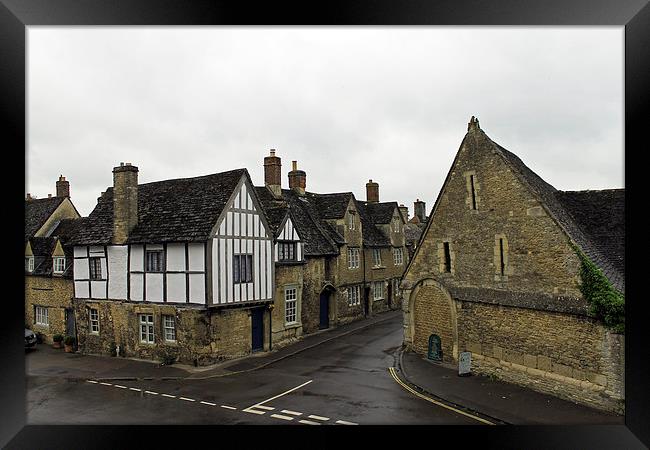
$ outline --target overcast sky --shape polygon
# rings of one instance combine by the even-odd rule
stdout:
[[[430,212],[473,114],[489,137],[520,157],[533,170],[559,190],[623,188],[623,27],[293,27],[144,27],[29,27],[28,32],[27,184],[24,190],[40,198],[55,193],[55,183],[61,173],[71,182],[71,199],[82,215],[89,215],[100,193],[112,184],[112,168],[123,161],[139,166],[139,183],[209,174],[246,167],[256,185],[263,185],[263,158],[272,147],[282,159],[282,182],[285,189],[292,159],[307,173],[307,190],[320,193],[352,191],[359,200],[365,200],[365,184],[370,178],[380,184],[380,200],[404,203],[412,216],[415,198],[424,199]]]

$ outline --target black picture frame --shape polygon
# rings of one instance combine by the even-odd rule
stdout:
[[[26,27],[37,25],[250,25],[271,24],[294,25],[578,25],[583,26],[612,25],[625,26],[625,89],[626,283],[629,292],[626,315],[626,413],[624,426],[435,427],[297,427],[292,429],[291,443],[282,440],[283,427],[265,427],[262,433],[249,433],[241,427],[203,427],[33,426],[26,426],[26,389],[24,352],[20,340],[24,303],[19,299],[25,293],[19,264],[8,264],[3,282],[11,287],[4,301],[3,362],[0,372],[0,396],[4,418],[0,423],[0,446],[7,448],[113,448],[168,445],[173,438],[189,444],[203,439],[215,445],[238,445],[224,440],[230,438],[241,441],[243,436],[265,445],[314,445],[318,447],[338,445],[346,438],[376,439],[385,446],[437,445],[468,446],[511,448],[642,448],[650,445],[649,389],[646,385],[648,370],[643,308],[645,300],[640,290],[643,264],[636,264],[646,246],[626,244],[648,241],[632,230],[642,219],[642,202],[634,199],[635,170],[643,170],[643,164],[631,162],[643,157],[647,147],[649,91],[650,7],[647,0],[493,0],[383,1],[269,2],[252,5],[245,2],[169,0],[2,0],[0,6],[0,100],[5,154],[12,157],[11,163],[5,162],[5,210],[20,215],[23,199],[20,171],[24,174],[25,122]],[[11,249],[12,261],[24,252],[18,238],[24,228],[21,220],[11,219],[3,222],[5,243]],[[9,182],[10,174],[18,174],[16,182]],[[323,433],[323,441],[315,435]]]

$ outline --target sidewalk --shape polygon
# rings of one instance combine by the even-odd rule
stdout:
[[[430,396],[451,404],[509,424],[520,425],[573,425],[602,424],[624,425],[624,417],[583,406],[548,395],[539,393],[516,385],[478,375],[459,377],[456,367],[427,360],[414,353],[401,350],[399,360],[399,376],[417,389]]]
[[[57,377],[69,379],[121,380],[150,379],[157,380],[180,379],[205,379],[230,375],[259,369],[300,352],[345,335],[350,334],[401,314],[400,310],[381,313],[370,318],[357,321],[334,328],[319,331],[283,348],[269,352],[262,352],[208,366],[197,367],[183,364],[174,364],[170,366],[162,366],[156,361],[130,358],[66,353],[61,349],[54,349],[46,344],[37,345],[35,349],[26,351],[26,375],[33,376]]]

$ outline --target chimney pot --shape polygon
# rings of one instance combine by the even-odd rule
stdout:
[[[370,203],[375,203],[379,202],[379,184],[375,182],[373,182],[371,178],[367,184],[366,182],[366,186],[367,202]]]
[[[264,158],[264,173],[265,185],[271,192],[275,198],[281,198],[281,159],[275,155],[275,149],[270,149],[270,155],[265,157]]]
[[[304,195],[306,187],[306,172],[302,170],[297,170],[297,161],[292,161],[292,171],[288,173],[289,183],[289,187],[300,195]]]
[[[293,171],[297,170],[297,161],[292,161],[292,169]]]
[[[70,197],[70,185],[69,183],[63,175],[61,175],[56,183],[56,197]]]

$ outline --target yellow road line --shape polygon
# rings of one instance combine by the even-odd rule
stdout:
[[[405,389],[418,397],[435,404],[441,407],[448,409],[457,413],[468,417],[488,425],[496,425],[489,421],[474,415],[458,409],[437,401],[426,396],[421,394],[407,385],[403,382],[397,376],[393,367],[389,367],[388,369],[391,375],[395,380],[399,384]]]

